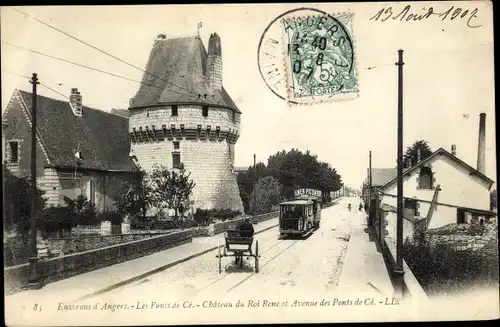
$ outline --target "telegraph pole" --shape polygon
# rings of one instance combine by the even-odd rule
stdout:
[[[368,225],[371,226],[372,224],[372,216],[371,211],[372,213],[372,208],[371,204],[372,204],[371,198],[372,194],[371,195],[372,187],[372,153],[370,149],[369,154],[369,170],[368,174],[369,174],[368,178],[369,180],[368,203],[369,212],[368,215]]]
[[[254,200],[253,213],[255,214],[257,208],[256,197],[257,190],[256,187],[256,154],[254,154],[254,165],[253,178]]]
[[[394,272],[398,280],[396,285],[401,289],[397,289],[398,294],[397,295],[402,297],[404,289],[403,285],[404,281],[403,252],[402,254],[403,246],[403,67],[404,63],[403,60],[403,50],[399,49],[398,52],[398,61],[395,66],[398,66],[398,109],[397,148],[397,233],[396,237],[397,241],[396,248],[396,265]]]
[[[36,226],[36,200],[37,194],[36,171],[36,128],[37,106],[37,85],[39,84],[37,74],[33,73],[32,79],[29,81],[32,85],[32,94],[31,141],[31,210],[30,221],[31,225],[30,232],[30,248],[31,256],[29,259],[29,288],[40,288],[40,277],[37,270],[38,260]]]

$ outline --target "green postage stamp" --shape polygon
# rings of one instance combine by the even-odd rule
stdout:
[[[352,14],[330,15],[319,14],[310,16],[286,18],[282,20],[285,49],[285,66],[287,78],[288,102],[296,104],[309,104],[357,98],[358,94],[358,80],[356,72],[356,57],[351,31]]]

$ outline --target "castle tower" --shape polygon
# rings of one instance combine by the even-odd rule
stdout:
[[[143,76],[142,83],[135,97],[130,100],[129,111],[129,129],[131,140],[131,152],[135,157],[139,165],[149,172],[153,170],[155,165],[162,165],[174,170],[183,167],[196,184],[191,197],[194,207],[206,209],[215,208],[225,208],[244,211],[233,169],[234,161],[234,147],[239,137],[240,119],[241,112],[222,85],[222,65],[220,37],[215,34],[210,35],[208,53],[199,37],[187,37],[168,39],[161,33],[155,41]]]

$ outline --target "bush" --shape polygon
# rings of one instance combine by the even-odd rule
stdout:
[[[12,229],[23,236],[29,235],[30,225],[31,195],[31,185],[28,178],[19,178],[15,176],[2,164],[3,172],[3,192],[4,196],[3,207],[3,212],[4,230],[8,231]],[[45,208],[46,202],[46,198],[43,197],[44,192],[37,188],[36,203],[36,211],[39,212]]]
[[[37,220],[37,228],[46,233],[50,233],[59,232],[65,230],[70,230],[77,225],[77,218],[73,214],[69,207],[56,206],[58,207],[49,207],[45,209],[38,215]]]
[[[75,218],[78,225],[96,225],[100,223],[98,219],[97,211],[94,204],[90,201],[84,196],[78,196],[78,198],[74,200],[64,196],[64,200],[71,213],[71,216]]]
[[[104,221],[110,221],[112,225],[119,225],[123,222],[124,218],[122,214],[120,212],[116,211],[103,211],[105,212],[100,212],[97,217],[97,220],[101,222]]]
[[[489,255],[486,251],[458,250],[451,244],[442,243],[440,244],[430,242],[426,236],[420,235],[412,239],[408,238],[404,243],[403,254],[405,260],[425,291],[430,294],[447,293],[452,293],[466,290],[473,285],[495,285],[498,281],[498,255]]]

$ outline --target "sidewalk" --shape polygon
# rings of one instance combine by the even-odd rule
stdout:
[[[193,242],[185,244],[149,255],[89,272],[48,284],[39,290],[28,290],[13,294],[5,297],[6,302],[14,302],[18,304],[25,300],[29,299],[29,303],[37,302],[37,299],[43,299],[45,303],[50,297],[59,302],[70,302],[77,299],[81,299],[100,294],[136,281],[169,268],[173,266],[217,249],[218,244],[223,242],[223,234],[219,234],[211,237],[199,237],[193,238]],[[259,233],[278,226],[278,219],[274,218],[255,225],[255,234]]]
[[[385,263],[383,256],[378,250],[374,235],[371,235],[372,231],[366,224],[366,219],[362,218],[353,224],[353,226],[341,275],[339,281],[339,290],[352,294],[364,294],[376,297],[376,298],[387,297],[392,298],[394,290]]]

